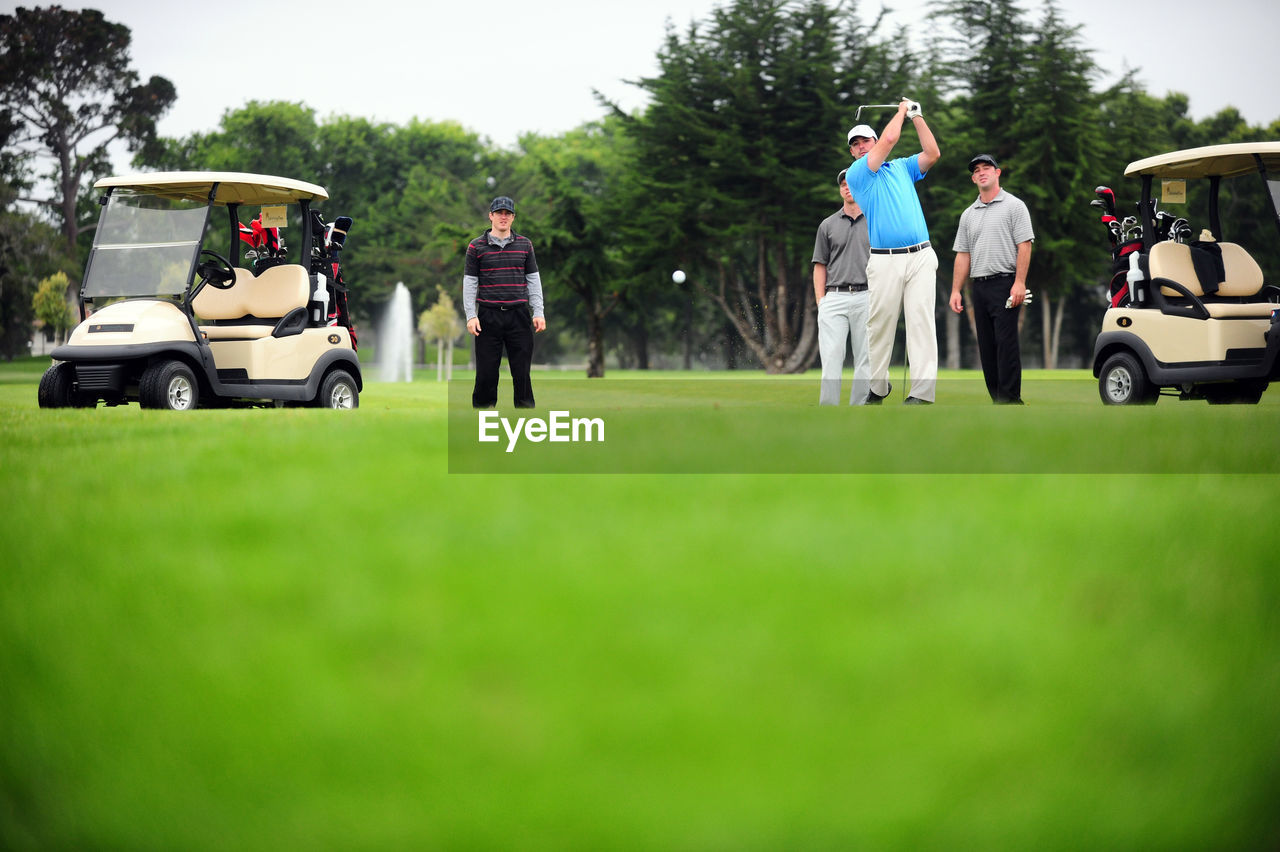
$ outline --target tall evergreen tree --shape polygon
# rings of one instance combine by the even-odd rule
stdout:
[[[538,179],[525,203],[534,217],[530,220],[540,269],[544,269],[544,293],[550,317],[559,317],[560,323],[577,322],[585,331],[588,378],[605,376],[606,320],[624,305],[623,297],[636,278],[621,274],[618,261],[621,246],[615,235],[618,212],[610,200],[623,167],[626,143],[617,118],[583,126],[563,136],[549,139],[527,137],[522,140],[530,165],[536,170]]]
[[[990,153],[1003,165],[1008,180],[1010,159],[1021,146],[1014,134],[1014,125],[1024,93],[1023,86],[1029,60],[1031,28],[1019,6],[1011,0],[951,0],[932,11],[929,18],[944,27],[933,39],[928,52],[939,59],[926,73],[937,95],[928,101],[936,105],[930,112],[930,124],[947,153],[919,189],[929,217],[930,232],[937,245],[947,250],[953,243],[961,212],[973,202],[976,192],[968,177],[967,160],[977,153]],[[943,325],[946,332],[945,365],[958,369],[963,363],[960,341],[961,318],[949,310],[943,310]],[[952,263],[941,262],[938,271],[941,304],[946,304],[951,289]],[[971,300],[966,300],[965,321],[973,347],[970,362],[978,362]]]
[[[1097,221],[1091,214],[1083,188],[1091,187],[1104,162],[1097,137],[1099,118],[1098,99],[1090,87],[1096,68],[1087,50],[1080,45],[1077,27],[1069,27],[1063,20],[1055,3],[1047,3],[1043,17],[1035,29],[1028,69],[1013,129],[1019,146],[1007,162],[1017,181],[1018,193],[1028,206],[1037,233],[1030,282],[1041,312],[1045,368],[1056,367],[1064,311],[1071,291],[1096,277],[1097,267],[1081,261],[1078,247],[1096,241]]]
[[[842,82],[875,76],[865,38],[851,55],[842,55],[837,46],[850,44],[852,35],[868,36],[853,10],[834,10],[819,0],[795,3],[778,0],[739,0],[714,10],[705,27],[692,26],[684,38],[671,31],[658,56],[660,75],[638,81],[653,99],[647,113],[633,119],[629,129],[637,144],[636,180],[629,210],[636,211],[631,231],[641,265],[679,261],[690,273],[691,285],[718,306],[756,360],[770,372],[803,371],[816,355],[816,312],[809,282],[813,231],[823,211],[835,205],[831,189],[836,171],[849,162],[843,136],[852,117],[847,105],[867,95],[841,90]]]

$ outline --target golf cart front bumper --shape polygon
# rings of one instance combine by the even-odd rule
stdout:
[[[202,364],[204,360],[200,347],[196,343],[170,342],[162,344],[153,343],[91,346],[65,344],[54,348],[50,353],[53,360],[71,363],[75,370],[77,391],[82,394],[110,400],[123,398],[130,386],[136,387],[140,376],[150,362],[157,357],[172,357],[179,356],[193,364]]]

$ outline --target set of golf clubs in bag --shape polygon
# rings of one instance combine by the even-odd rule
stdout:
[[[1109,290],[1111,307],[1120,307],[1132,303],[1132,294],[1129,285],[1134,269],[1130,256],[1141,251],[1143,244],[1142,224],[1138,216],[1131,215],[1118,219],[1116,198],[1113,190],[1106,186],[1097,186],[1094,191],[1097,197],[1089,204],[1103,212],[1099,220],[1107,230],[1113,260]],[[1152,198],[1149,202],[1155,242],[1170,240],[1180,243],[1190,242],[1193,230],[1187,220],[1156,208],[1156,201]],[[1141,201],[1137,205],[1141,213]]]
[[[1115,195],[1111,187],[1099,186],[1095,188],[1096,199],[1090,202],[1091,206],[1102,210],[1101,222],[1107,229],[1111,245],[1114,249],[1121,245],[1135,241],[1141,241],[1142,235],[1141,223],[1138,217],[1133,215],[1127,216],[1122,220],[1118,219]],[[1191,237],[1191,227],[1185,218],[1177,217],[1165,211],[1157,209],[1155,199],[1150,199],[1150,205],[1156,241],[1172,240],[1180,243],[1188,241]]]

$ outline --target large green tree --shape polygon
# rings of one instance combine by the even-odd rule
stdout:
[[[1080,191],[1094,181],[1103,164],[1095,138],[1099,112],[1098,97],[1090,87],[1097,68],[1080,41],[1077,28],[1066,25],[1054,3],[1048,3],[1034,34],[1027,75],[1014,130],[1020,146],[1008,160],[1018,178],[1019,194],[1027,204],[1037,231],[1031,277],[1041,316],[1041,331],[1045,368],[1056,368],[1064,313],[1072,292],[1096,278],[1098,265],[1081,260],[1080,247],[1096,241],[1097,223]]]
[[[433,123],[413,120],[402,126],[339,115],[318,123],[313,110],[300,102],[252,101],[224,113],[217,128],[176,139],[164,139],[136,159],[140,166],[165,169],[209,169],[274,174],[316,182],[330,193],[322,209],[327,218],[346,214],[354,219],[343,260],[353,311],[365,321],[376,316],[399,280],[412,292],[417,309],[425,308],[438,286],[451,286],[460,278],[459,231],[464,233],[483,220],[486,169],[493,159],[475,135],[453,122]]]
[[[533,212],[537,251],[552,322],[577,322],[585,333],[588,378],[604,377],[605,369],[605,323],[619,308],[628,306],[623,297],[636,285],[639,276],[627,274],[620,262],[621,246],[614,236],[616,231],[615,187],[626,167],[629,148],[617,117],[589,124],[556,138],[525,137],[521,143],[538,175],[528,201]]]
[[[239,108],[226,110],[223,114],[218,128],[205,132],[197,132],[180,139],[159,139],[135,159],[138,165],[167,170],[189,169],[223,171],[242,171],[261,174],[272,174],[315,181],[320,165],[318,149],[318,127],[313,109],[301,103],[251,100]]]
[[[923,100],[929,107],[927,119],[945,149],[944,156],[918,188],[929,219],[930,234],[939,248],[939,305],[945,305],[949,297],[953,268],[950,251],[962,211],[973,202],[977,192],[969,178],[967,162],[975,153],[991,153],[1004,167],[1006,184],[1016,177],[1010,161],[1020,146],[1014,135],[1014,122],[1020,106],[1029,62],[1030,27],[1021,9],[1011,0],[953,0],[931,11],[930,19],[943,27],[930,41],[929,54],[939,58],[926,75],[934,87],[935,97]],[[950,368],[963,367],[960,317],[948,309],[940,309],[946,338],[945,363]],[[965,320],[973,346],[970,363],[978,364],[972,300],[967,298]]]
[[[13,14],[0,15],[0,109],[16,128],[12,142],[28,160],[50,166],[46,177],[53,187],[49,196],[34,199],[55,211],[68,249],[73,251],[84,226],[77,216],[77,202],[86,180],[108,170],[108,145],[121,139],[131,151],[143,149],[155,141],[155,121],[174,103],[176,92],[169,80],[155,75],[144,84],[130,67],[130,29],[108,21],[94,9],[76,11],[54,6],[39,8],[17,8]]]
[[[881,48],[851,8],[834,9],[820,1],[739,0],[714,10],[705,25],[694,24],[683,37],[672,29],[658,55],[659,75],[637,81],[653,100],[645,114],[633,117],[628,130],[636,145],[635,178],[627,202],[629,243],[639,269],[684,266],[694,287],[718,307],[756,361],[772,373],[804,370],[816,356],[816,312],[809,280],[813,232],[824,211],[839,204],[831,189],[836,171],[849,162],[843,135],[852,121],[850,104],[883,99],[887,85],[871,81],[892,76],[901,66],[885,61]],[[849,91],[851,81],[867,91]]]

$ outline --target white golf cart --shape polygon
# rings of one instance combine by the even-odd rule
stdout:
[[[1169,153],[1130,163],[1124,174],[1142,179],[1141,242],[1126,260],[1130,268],[1124,287],[1105,314],[1094,348],[1093,368],[1103,403],[1115,405],[1155,403],[1163,392],[1184,399],[1204,399],[1212,403],[1257,403],[1271,382],[1280,376],[1280,287],[1266,283],[1259,264],[1244,246],[1227,241],[1219,212],[1222,182],[1229,179],[1232,194],[1248,189],[1248,177],[1261,182],[1269,218],[1280,228],[1280,142],[1215,145]],[[1165,202],[1186,199],[1187,180],[1207,180],[1207,222],[1184,230],[1181,237],[1160,239],[1170,233],[1158,226],[1154,190],[1158,178]],[[1200,234],[1200,240],[1186,240],[1187,232]]]
[[[177,410],[208,406],[304,404],[332,408],[357,408],[362,381],[338,258],[351,220],[342,216],[327,226],[313,204],[328,199],[324,188],[297,180],[243,173],[174,172],[111,177],[97,182],[103,206],[80,294],[81,322],[51,354],[55,362],[43,375],[38,394],[41,408],[137,402],[143,407]],[[301,229],[298,251],[291,258],[278,235],[286,225]],[[232,265],[243,242],[253,269]],[[226,236],[226,256],[203,245],[217,245]],[[256,216],[250,227],[240,223],[241,212]],[[212,215],[217,208],[227,211],[225,224]]]

